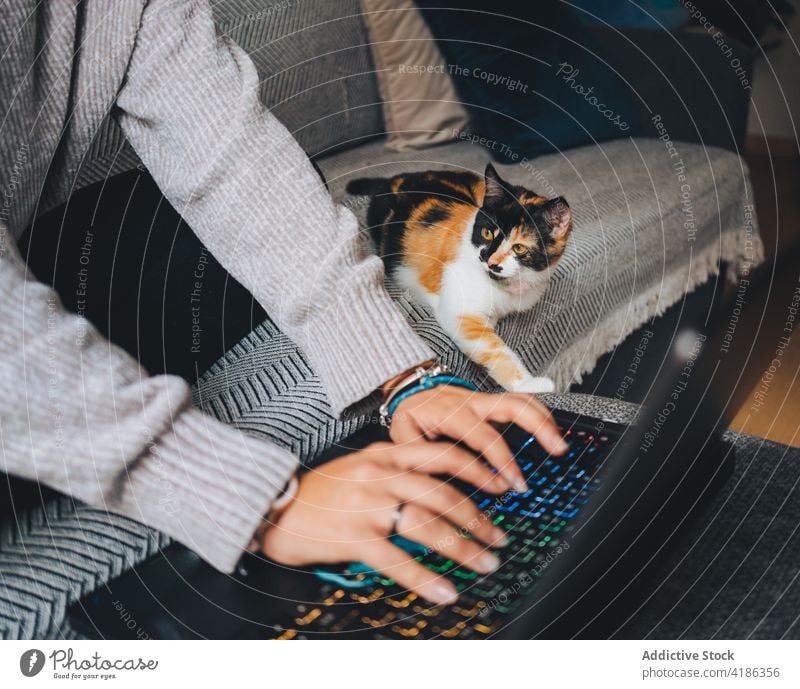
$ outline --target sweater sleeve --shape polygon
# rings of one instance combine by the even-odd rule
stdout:
[[[273,499],[296,469],[298,459],[284,450],[251,437],[200,412],[190,404],[190,389],[182,379],[170,376],[151,377],[127,354],[104,339],[85,319],[67,312],[52,289],[28,277],[27,269],[6,229],[0,224],[0,468],[9,473],[36,480],[93,505],[119,513],[160,530],[181,541],[219,569],[232,570]]]
[[[431,350],[416,336],[383,288],[383,268],[379,257],[363,254],[356,219],[350,211],[333,203],[310,162],[288,130],[258,100],[258,73],[245,52],[224,38],[217,38],[208,0],[151,0],[146,8],[125,81],[118,96],[116,116],[130,142],[170,202],[229,273],[246,286],[284,332],[298,344],[321,379],[336,415],[353,410],[353,405],[369,397],[383,381],[433,356]]]

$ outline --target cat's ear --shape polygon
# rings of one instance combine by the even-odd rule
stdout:
[[[502,200],[506,194],[506,186],[491,163],[488,163],[484,172],[485,189],[483,203],[484,206],[490,206]]]
[[[562,197],[557,197],[546,202],[541,209],[542,215],[550,231],[550,235],[556,240],[567,236],[572,227],[572,212],[570,207],[566,200]]]

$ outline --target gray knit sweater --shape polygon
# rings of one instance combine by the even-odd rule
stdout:
[[[243,51],[216,36],[208,0],[84,0],[4,0],[0,28],[0,226],[0,269],[0,469],[38,480],[85,501],[137,519],[180,540],[219,568],[231,570],[271,501],[296,469],[297,459],[278,447],[247,436],[191,408],[189,386],[174,376],[149,377],[129,356],[102,338],[83,318],[65,312],[54,293],[28,273],[14,242],[42,208],[68,196],[81,163],[107,117],[114,117],[162,190],[224,267],[249,289],[280,326],[304,350],[326,388],[337,414],[370,396],[381,382],[431,356],[384,293],[380,260],[360,254],[356,220],[350,212],[332,203],[307,158],[285,128],[257,100],[257,72]]]

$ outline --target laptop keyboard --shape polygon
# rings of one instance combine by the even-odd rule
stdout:
[[[428,568],[451,579],[459,593],[459,600],[450,606],[433,606],[383,575],[357,562],[341,571],[321,571],[320,604],[298,604],[286,625],[276,628],[276,639],[342,637],[375,638],[485,638],[498,630],[509,616],[517,612],[544,572],[570,546],[569,537],[575,519],[600,485],[599,471],[614,441],[607,435],[572,429],[564,434],[570,450],[562,457],[551,456],[531,437],[518,451],[516,457],[530,488],[526,493],[509,492],[499,496],[472,489],[468,491],[480,510],[495,524],[505,529],[510,543],[496,552],[503,565],[490,575],[481,575],[417,544],[397,536],[395,542]]]

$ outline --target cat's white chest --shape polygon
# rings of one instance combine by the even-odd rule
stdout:
[[[443,324],[452,322],[462,314],[481,314],[494,322],[512,313],[528,310],[536,304],[544,292],[548,282],[548,275],[543,273],[528,277],[527,281],[503,286],[490,278],[485,266],[479,259],[479,250],[471,241],[471,229],[475,216],[468,219],[456,257],[443,268],[439,293],[429,292],[422,284],[419,276],[413,268],[401,264],[395,269],[394,278],[404,290],[408,299],[416,303],[428,306]]]
[[[445,268],[443,279],[438,301],[438,307],[452,314],[482,314],[494,321],[512,313],[528,310],[536,304],[544,292],[548,282],[547,274],[536,274],[525,282],[499,283],[491,278],[479,257],[479,249],[472,244],[469,234],[466,232],[457,258]]]
[[[415,303],[427,306],[435,313],[439,305],[439,294],[430,292],[423,287],[419,278],[415,270],[405,265],[400,265],[395,268],[393,276],[397,284],[401,286],[407,299]]]

